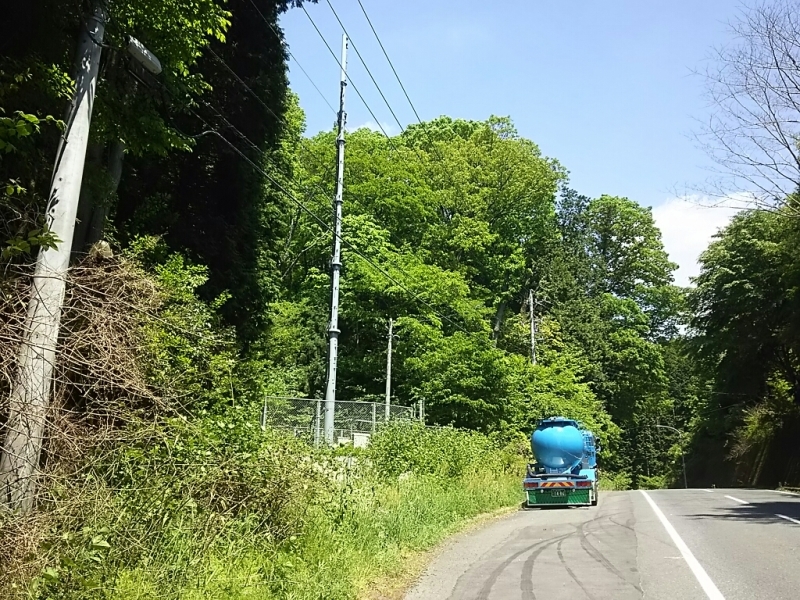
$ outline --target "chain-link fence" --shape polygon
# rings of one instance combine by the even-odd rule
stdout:
[[[383,403],[360,401],[336,401],[334,416],[334,439],[336,443],[351,442],[357,446],[365,445],[372,434],[384,423],[393,420],[411,420],[417,418],[417,410],[413,407],[394,405],[387,406]],[[264,401],[261,417],[261,428],[272,427],[286,429],[316,445],[324,439],[324,430],[325,400],[274,396],[267,396]]]

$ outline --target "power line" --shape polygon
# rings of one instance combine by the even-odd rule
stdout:
[[[297,65],[333,113],[337,115],[337,112],[320,89],[290,50],[288,44],[269,21],[263,14],[253,0],[249,0],[255,10],[275,35],[283,46],[287,53]]]
[[[333,6],[330,0],[326,0],[327,3],[343,31],[350,41],[355,52],[382,98],[399,127],[402,133],[404,128],[394,111],[392,107],[362,56],[355,43],[355,42],[346,29],[342,21]]]
[[[317,224],[330,233],[336,235],[336,231],[274,178],[211,125],[196,111],[189,106],[187,108],[207,129],[193,138],[197,138],[210,134],[215,135],[227,145],[274,186],[314,220]],[[411,295],[411,302],[418,301],[431,310],[432,314],[447,322],[460,331],[467,334],[475,333],[466,330],[449,317],[440,313],[428,302],[420,298],[421,292],[415,293],[360,251],[357,247],[342,236],[337,236],[343,244],[357,256],[391,282]],[[277,165],[242,132],[237,128],[214,106],[202,98],[198,98],[202,104],[208,108],[253,149],[277,169]],[[410,279],[414,279],[404,271],[398,268],[401,273]],[[171,90],[159,82],[162,87],[172,94]]]
[[[388,141],[393,150],[398,151],[391,137],[385,130],[377,117],[353,81],[349,76],[349,83],[362,101],[365,106]],[[403,128],[396,116],[392,108],[360,54],[351,38],[347,33],[341,21],[334,11],[342,29],[347,36],[362,63],[378,89],[379,92],[389,108],[402,132]],[[333,57],[337,64],[342,67],[341,62],[334,52],[310,15],[303,6],[304,12]],[[280,42],[286,44],[278,32],[255,5],[254,0],[250,0],[259,15]],[[272,110],[263,103],[263,102],[229,66],[225,65],[228,70],[239,80],[242,85],[246,87],[251,94],[274,115],[278,118]],[[321,93],[318,87],[311,77],[303,70],[309,80],[321,95]],[[287,48],[287,52],[297,63],[297,60]],[[330,167],[323,167],[328,175],[330,174]],[[327,104],[335,114],[338,114],[329,103]],[[422,160],[417,149],[414,148],[415,153]],[[218,60],[223,61],[219,57],[215,55]],[[329,5],[333,11],[333,6]]]
[[[415,107],[390,58],[361,0],[357,0],[360,7],[375,37],[401,88],[419,123],[422,124],[422,121]]]
[[[340,237],[345,246],[381,273],[391,281],[403,289],[410,294],[415,294],[412,298],[412,302],[417,300],[422,292],[416,294],[385,271],[371,261],[349,242]],[[209,49],[213,56],[224,65],[227,70],[239,81],[242,86],[274,116],[286,125],[286,121],[282,119],[269,107],[262,100],[232,68],[228,65],[215,53]],[[398,151],[392,139],[383,127],[372,109],[356,86],[350,77],[350,83],[365,106],[386,138],[393,150]],[[378,84],[351,38],[351,42],[359,58],[366,69],[384,101],[401,129],[403,129],[402,125]],[[302,7],[312,25],[326,46],[336,62],[342,68],[341,62],[306,9]],[[209,105],[206,101],[202,102],[208,106],[231,128],[244,140],[252,147],[259,152],[262,152],[244,134],[235,127],[214,108]],[[471,333],[460,326],[447,316],[439,314],[431,305],[420,299],[421,303],[430,309],[437,317],[448,322],[464,333]],[[301,208],[308,213],[320,224],[330,232],[332,229],[317,216],[303,205]],[[258,13],[278,39],[282,41],[279,34],[271,24],[258,9],[254,4],[254,7]],[[339,18],[329,1],[328,3],[330,7],[337,19],[345,34],[349,36],[342,22]],[[237,153],[243,156],[252,166],[262,172],[262,170],[236,148]],[[413,279],[409,274],[402,269],[394,267],[401,273],[409,279]],[[306,72],[306,75],[317,90],[320,90]],[[417,148],[413,147],[414,151],[421,160],[423,160]],[[295,203],[301,204],[296,198],[290,196]],[[442,161],[443,159],[439,153],[437,148],[433,147]],[[281,186],[281,191],[287,194],[290,193]],[[315,187],[324,193],[328,193],[317,186]],[[228,145],[232,145],[227,139],[223,138]],[[267,156],[266,158],[270,163],[276,166]],[[272,181],[274,181],[270,176],[264,175]],[[452,184],[453,182],[452,177],[449,173]],[[308,193],[307,187],[304,191]],[[250,0],[251,4],[254,0]],[[313,157],[313,154],[308,154]]]
[[[386,59],[416,118],[421,127],[422,132],[428,140],[431,149],[440,161],[451,186],[463,197],[464,193],[458,180],[453,175],[435,141],[430,135],[423,122],[385,47],[362,1],[363,0],[357,0],[362,12]],[[331,0],[327,0],[329,4]]]
[[[365,69],[402,133],[406,131],[396,114],[393,108],[356,45],[333,6],[330,0],[325,0],[344,33],[350,41],[361,63]],[[398,151],[392,139],[385,130],[376,116],[363,97],[353,84],[354,88],[375,120],[377,124],[389,142],[393,150]],[[328,48],[331,54],[341,67],[341,64],[316,25],[308,12],[306,11],[307,16]],[[442,164],[446,164],[444,158],[435,146],[423,127],[423,131],[431,144],[432,148],[437,155]],[[459,185],[455,183],[451,173],[447,170],[447,175],[451,185],[463,196],[463,193]],[[411,148],[420,160],[422,165],[426,162],[415,145],[410,145]],[[419,119],[418,115],[412,104],[412,108]]]
[[[279,182],[265,171],[237,147],[213,127],[199,135],[210,133],[217,136],[258,172],[273,184],[277,189],[283,193],[322,227],[329,232],[335,234],[333,228],[317,215],[297,198]],[[412,301],[418,300],[438,317],[448,322],[457,329],[468,334],[473,333],[466,330],[447,316],[438,313],[433,306],[419,297],[419,293],[415,293],[364,254],[342,236],[337,236],[345,246],[365,262],[388,279],[388,280],[413,296]],[[208,123],[201,119],[208,128]],[[401,270],[404,275],[409,275]],[[241,136],[247,137],[239,132]]]
[[[350,84],[374,120],[377,126],[387,139],[394,150],[397,151],[396,146],[376,115],[350,76],[349,86]],[[319,36],[338,65],[343,68],[341,62],[329,44],[313,19],[303,4],[301,7]]]
[[[450,184],[461,196],[464,196],[463,190],[448,168],[444,157],[441,153],[425,127],[424,124],[396,70],[361,0],[358,0],[360,7],[400,86],[415,115],[418,122],[422,126],[421,131],[428,140],[431,149],[440,161],[445,171]],[[366,63],[356,48],[353,41],[353,45],[359,58],[372,79],[381,96],[400,127],[401,131],[405,131],[396,116],[394,111],[380,87],[377,83]],[[337,20],[345,33],[347,34],[346,30],[341,20],[332,5],[330,0],[326,0]],[[416,147],[413,144],[412,147],[419,158],[422,159]],[[384,130],[384,134],[388,136]]]
[[[285,118],[278,115],[261,98],[230,66],[217,54],[210,47],[208,50],[215,59],[220,62],[231,75],[271,114],[289,130],[291,127]],[[317,162],[317,165],[321,167],[325,172],[325,179],[330,173],[330,167],[327,167]],[[316,157],[306,148],[309,156],[316,161]],[[317,188],[324,194],[329,193],[317,185]],[[305,141],[301,138],[300,143],[305,147]]]

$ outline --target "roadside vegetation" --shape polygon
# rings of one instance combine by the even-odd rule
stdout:
[[[425,407],[426,423],[390,423],[379,430],[366,450],[314,448],[286,432],[258,426],[265,396],[320,397],[325,390],[334,132],[306,136],[303,111],[288,86],[279,15],[302,2],[250,0],[201,0],[191,4],[161,1],[156,15],[149,0],[115,1],[96,106],[56,365],[56,382],[33,511],[0,510],[0,596],[41,600],[75,598],[354,598],[381,579],[402,573],[408,557],[431,547],[476,515],[518,503],[530,432],[539,418],[561,415],[581,421],[599,436],[603,490],[666,487],[680,480],[681,455],[686,452],[690,483],[800,484],[797,342],[797,204],[794,197],[740,214],[703,255],[703,270],[693,290],[678,289],[651,210],[624,196],[586,197],[570,187],[568,170],[517,132],[509,116],[470,121],[441,116],[389,138],[366,128],[348,134],[338,399],[372,401],[383,399],[388,320],[395,322],[392,402]],[[44,218],[63,111],[71,91],[71,58],[84,6],[45,0],[13,20],[29,28],[3,42],[0,67],[0,435],[5,436],[33,263],[38,250],[56,243]],[[133,31],[165,64],[160,80],[133,79],[119,46]],[[536,329],[535,361],[531,351],[531,319]]]

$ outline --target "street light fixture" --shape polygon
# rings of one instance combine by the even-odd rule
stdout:
[[[151,52],[140,42],[135,38],[129,36],[127,49],[130,54],[146,69],[153,74],[157,75],[161,73],[162,67],[157,57]]]
[[[686,469],[684,451],[681,444],[681,454],[683,470],[684,482],[684,486],[686,490],[688,487]],[[660,428],[668,429],[676,432],[680,436],[682,437],[683,433],[679,430],[673,427],[664,425],[656,424],[655,427]]]

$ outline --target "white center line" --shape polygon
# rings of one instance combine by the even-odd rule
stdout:
[[[711,600],[725,600],[722,594],[711,579],[666,517],[647,492],[640,490],[643,495],[664,527],[674,543],[679,550],[707,596]]]
[[[713,491],[709,489],[703,489],[702,491],[710,493],[713,493]]]
[[[796,524],[800,525],[800,520],[794,519],[785,515],[780,514],[776,514],[776,516]]]
[[[725,498],[727,498],[741,504],[745,505],[749,505],[750,503],[746,501],[729,495],[725,495]]]

